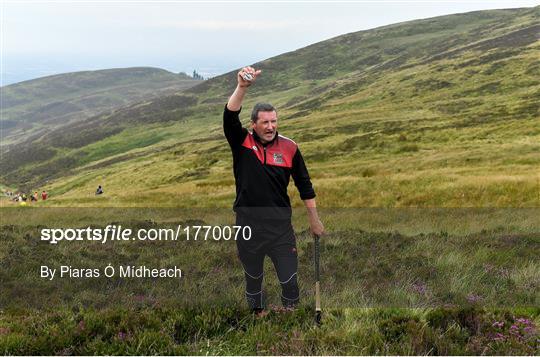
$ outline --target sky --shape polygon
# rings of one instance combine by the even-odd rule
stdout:
[[[384,1],[195,1],[112,1],[58,0],[52,1],[0,0],[1,19],[0,48],[0,86],[44,76],[75,71],[142,66],[159,67],[170,71],[191,73],[195,70],[205,77],[212,77],[290,51],[343,34],[377,27],[398,22],[477,10],[540,6],[540,1],[501,0],[481,1]]]

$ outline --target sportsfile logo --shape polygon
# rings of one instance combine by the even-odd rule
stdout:
[[[251,226],[219,226],[203,225],[185,226],[179,225],[174,228],[152,228],[148,229],[142,228],[135,230],[114,225],[108,225],[104,228],[94,228],[90,227],[84,228],[47,228],[41,229],[41,241],[46,241],[52,244],[57,244],[61,241],[97,241],[103,244],[110,241],[178,241],[179,239],[192,240],[215,240],[213,241],[226,240],[224,241],[243,239],[248,241],[251,237]]]

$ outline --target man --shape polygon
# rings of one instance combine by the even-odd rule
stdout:
[[[245,67],[237,73],[237,85],[224,110],[224,132],[233,154],[233,168],[236,186],[236,199],[234,205],[237,225],[251,227],[251,239],[247,240],[241,238],[237,240],[238,255],[244,268],[246,285],[246,298],[250,307],[254,312],[261,313],[264,309],[264,298],[262,289],[264,256],[268,255],[272,260],[282,289],[281,300],[285,307],[294,307],[299,301],[299,292],[297,280],[297,271],[298,263],[296,247],[296,239],[291,222],[291,207],[287,189],[291,175],[308,212],[311,232],[318,235],[324,234],[324,228],[318,217],[314,192],[307,169],[299,149],[294,141],[278,134],[277,129],[277,113],[273,105],[261,103],[254,106],[251,116],[251,132],[242,127],[239,117],[243,100],[247,90],[262,72],[251,67]]]

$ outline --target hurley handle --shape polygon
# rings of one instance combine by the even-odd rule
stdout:
[[[320,238],[319,235],[314,235],[314,252],[315,274],[315,320],[318,325],[322,324],[321,323],[321,318],[322,312],[321,312],[320,289],[320,241],[319,243]]]

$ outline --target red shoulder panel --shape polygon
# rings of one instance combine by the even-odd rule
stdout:
[[[264,150],[262,144],[261,144],[255,140],[252,133],[248,131],[248,134],[244,140],[242,144],[242,146],[251,150],[257,157],[261,163],[264,163]]]
[[[279,135],[273,143],[266,146],[266,164],[269,165],[288,168],[292,168],[293,159],[297,149],[297,144],[292,140],[281,135]],[[263,145],[254,139],[253,135],[250,131],[242,144],[242,146],[252,151],[257,157],[261,163],[264,163],[264,156],[265,154]]]
[[[275,140],[273,144],[267,147],[266,156],[267,154],[267,165],[279,166],[281,167],[292,168],[293,158],[296,152],[297,147],[296,143],[292,140],[283,136],[279,135],[279,137]]]

